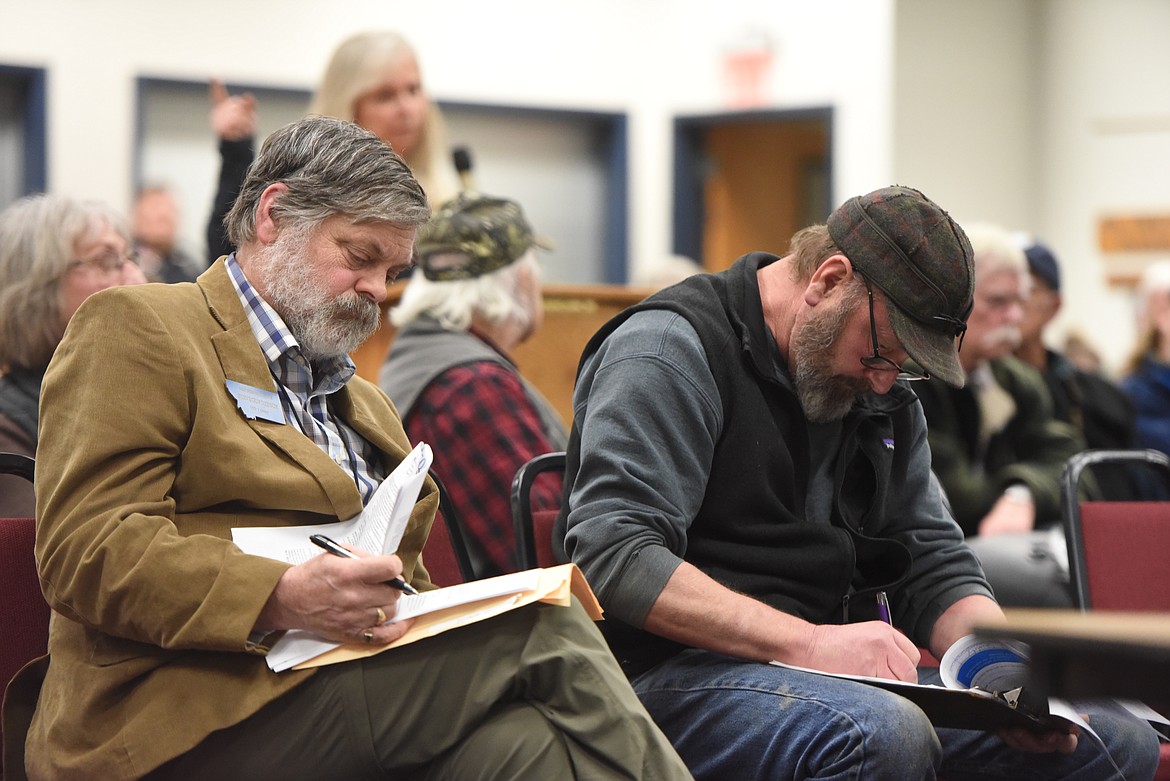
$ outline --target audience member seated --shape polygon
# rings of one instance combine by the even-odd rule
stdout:
[[[1027,239],[1024,249],[1031,275],[1031,290],[1024,306],[1024,315],[1020,325],[1021,341],[1015,352],[1016,357],[1040,371],[1054,404],[1054,417],[1078,428],[1087,447],[1095,449],[1126,449],[1136,447],[1136,418],[1132,403],[1120,388],[1099,372],[1082,371],[1063,354],[1047,346],[1044,339],[1044,330],[1061,309],[1061,270],[1056,258],[1047,245]],[[1134,489],[1124,469],[1112,470],[1098,468],[1094,473],[1097,498],[1123,500],[1134,497]]]
[[[1021,342],[1021,325],[1031,282],[1025,255],[1011,235],[994,225],[968,225],[975,261],[974,301],[959,357],[966,379],[965,387],[949,387],[935,379],[916,385],[929,428],[932,463],[956,518],[980,559],[1000,604],[1012,606],[1072,606],[1064,543],[1059,527],[1059,484],[1066,460],[1085,446],[1075,428],[1054,418],[1052,399],[1039,372],[1011,355]]]
[[[1150,777],[1157,760],[1157,739],[1149,725],[1127,715],[1090,717],[1104,744],[1063,733],[989,732],[936,728],[906,699],[867,684],[766,664],[772,660],[819,670],[914,681],[922,645],[938,656],[976,624],[1003,618],[931,472],[925,420],[910,388],[897,380],[908,359],[947,383],[961,385],[965,377],[955,348],[971,306],[972,252],[961,228],[919,191],[894,186],[849,200],[822,224],[797,233],[785,258],[761,252],[743,256],[727,272],[695,275],[623,312],[599,331],[585,349],[578,378],[565,478],[567,499],[553,541],[582,568],[606,610],[603,630],[650,712],[698,779],[890,779],[963,778],[1106,779]],[[888,593],[891,622],[878,620],[880,592]],[[938,683],[938,671],[921,670],[923,680]]]
[[[38,406],[43,375],[72,315],[85,298],[97,291],[116,286],[146,281],[128,249],[130,238],[124,220],[103,204],[77,201],[60,196],[38,195],[19,199],[0,214],[0,414],[0,451],[35,456],[37,446]],[[27,480],[0,475],[0,517],[31,517],[35,511],[33,494]]]
[[[567,607],[533,605],[378,654],[325,667],[274,674],[264,662],[272,633],[299,627],[331,640],[380,646],[400,638],[412,622],[391,623],[400,592],[385,582],[396,577],[431,589],[420,555],[438,503],[434,482],[425,483],[396,555],[316,556],[296,565],[245,554],[230,541],[234,526],[332,524],[357,515],[376,487],[412,448],[392,404],[376,386],[356,377],[347,353],[377,328],[388,279],[411,265],[415,229],[431,215],[422,189],[390,147],[352,123],[317,117],[291,124],[268,137],[227,220],[238,253],[218,262],[193,285],[154,285],[96,295],[80,309],[45,376],[38,475],[37,562],[54,615],[48,670],[25,744],[31,779],[654,778],[686,778],[685,768],[644,710],[579,602]]]
[[[352,121],[376,134],[401,155],[423,187],[433,206],[445,202],[460,190],[440,111],[424,90],[417,54],[407,40],[393,31],[369,31],[350,36],[335,48],[311,103],[309,113]],[[256,99],[250,94],[230,97],[219,81],[212,81],[212,126],[220,141],[221,171],[208,229],[208,250],[211,261],[233,250],[224,230],[223,218],[231,206],[252,157],[256,120]]]
[[[536,236],[516,202],[479,194],[463,194],[444,205],[420,231],[415,251],[421,271],[414,274],[398,305],[390,313],[391,321],[399,329],[380,373],[380,383],[401,413],[405,429],[413,441],[425,441],[434,448],[436,472],[441,476],[469,537],[467,541],[477,578],[513,571],[515,545],[509,497],[512,480],[519,467],[538,454],[564,449],[568,437],[557,411],[518,371],[509,354],[540,327],[543,310]],[[560,505],[558,486],[541,481],[533,495],[533,507],[553,509]]]
[[[148,280],[155,282],[174,283],[194,280],[202,268],[197,266],[195,260],[180,247],[178,242],[179,216],[178,204],[171,190],[163,186],[153,185],[140,190],[134,202],[132,233],[140,264]]]
[[[1127,368],[1128,373],[1121,383],[1123,389],[1133,401],[1137,412],[1138,439],[1141,446],[1170,453],[1170,261],[1159,261],[1148,266],[1140,280],[1136,297],[1138,333],[1137,346]]]

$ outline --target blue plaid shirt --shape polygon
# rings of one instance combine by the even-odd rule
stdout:
[[[294,425],[315,443],[340,467],[352,475],[365,504],[385,476],[378,450],[329,410],[328,396],[340,390],[354,375],[356,370],[348,355],[320,362],[314,367],[304,356],[297,341],[279,315],[253,288],[238,265],[233,253],[226,258],[225,264],[253,331],[267,360],[278,390],[287,423]]]

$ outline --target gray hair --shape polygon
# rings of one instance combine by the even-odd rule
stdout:
[[[357,222],[388,222],[399,226],[416,227],[429,220],[430,210],[423,190],[403,160],[374,134],[348,121],[314,116],[290,124],[276,131],[265,140],[241,187],[240,193],[224,221],[231,242],[238,247],[255,238],[255,220],[262,193],[272,184],[282,183],[288,187],[273,204],[272,215],[278,221],[286,219],[306,227],[315,226],[331,216],[342,214]]]
[[[539,279],[540,267],[535,250],[531,248],[514,262],[502,268],[472,279],[449,281],[431,281],[419,273],[413,275],[398,305],[389,311],[390,323],[400,328],[422,316],[428,316],[438,321],[443,328],[453,331],[464,331],[470,326],[473,316],[477,314],[496,324],[512,318],[524,327],[530,323],[531,313],[520,295],[520,274],[527,268]]]
[[[1006,229],[990,223],[970,223],[964,228],[973,249],[977,277],[981,271],[985,274],[1000,271],[1014,271],[1027,280],[1030,288],[1031,276],[1025,253],[1016,237]]]
[[[63,335],[65,326],[60,308],[59,283],[75,258],[75,245],[109,225],[130,245],[130,234],[126,221],[105,204],[93,201],[80,201],[61,196],[35,195],[18,199],[0,214],[0,367],[38,370],[46,367]]]

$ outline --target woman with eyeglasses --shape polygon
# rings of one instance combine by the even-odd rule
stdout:
[[[20,199],[0,213],[0,451],[35,456],[40,382],[70,319],[85,299],[102,289],[147,281],[130,250],[129,230],[123,220],[105,205],[44,194]],[[36,507],[26,480],[0,475],[0,517],[31,517]]]

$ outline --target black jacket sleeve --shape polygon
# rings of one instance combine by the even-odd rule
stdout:
[[[222,255],[229,254],[233,249],[228,239],[224,223],[224,218],[230,210],[238,194],[248,169],[254,158],[253,138],[232,141],[221,139],[219,146],[221,161],[220,175],[207,228],[208,266]]]

